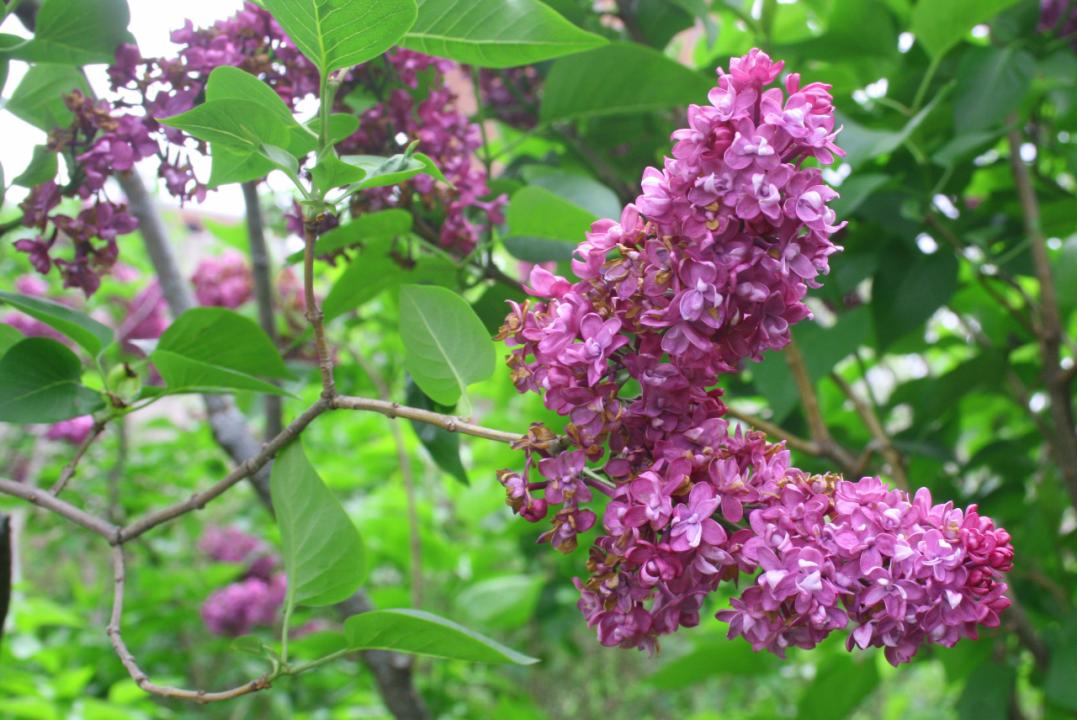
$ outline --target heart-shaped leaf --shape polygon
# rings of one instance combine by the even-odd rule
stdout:
[[[4,107],[17,117],[34,126],[47,132],[57,128],[69,126],[74,116],[64,103],[63,97],[77,89],[89,96],[90,90],[86,78],[77,68],[71,66],[41,63],[33,65],[26,73]]]
[[[400,292],[400,330],[406,351],[405,364],[415,381],[427,396],[443,405],[453,405],[461,400],[463,415],[470,415],[470,403],[466,393],[467,386],[492,376],[495,365],[495,353],[493,344],[481,320],[463,298],[448,289],[434,286],[404,285]]]
[[[711,88],[711,81],[653,49],[630,43],[616,43],[594,50],[558,60],[552,67],[545,83],[540,111],[541,120],[549,122],[581,117],[647,112],[702,102]]]
[[[584,31],[571,23],[547,5],[536,0],[420,0],[418,20],[401,42],[403,46],[426,54],[449,58],[478,67],[504,68],[530,64],[594,48],[607,42],[601,36]]]
[[[323,75],[362,63],[380,55],[396,44],[414,23],[417,16],[416,0],[264,0],[264,5],[280,24],[297,48],[319,68]]]
[[[34,37],[25,44],[13,49],[12,54],[19,59],[31,62],[60,63],[75,65],[114,62],[117,48],[132,39],[126,28],[129,22],[129,11],[126,0],[45,0],[36,16]]]
[[[165,331],[150,358],[157,367],[171,392],[249,390],[274,394],[286,394],[279,388],[256,376],[287,379],[290,374],[271,340],[256,323],[232,311],[221,308],[195,308],[184,313]]]

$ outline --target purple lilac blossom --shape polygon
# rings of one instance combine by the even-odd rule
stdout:
[[[46,438],[50,440],[61,441],[76,445],[81,444],[90,434],[94,425],[93,416],[86,415],[66,420],[50,425],[46,432]]]
[[[221,307],[233,309],[240,307],[251,298],[253,281],[250,269],[243,254],[235,250],[229,250],[217,257],[206,258],[199,263],[191,279],[194,286],[196,298],[200,305]]]
[[[703,601],[724,579],[755,578],[719,617],[758,648],[781,653],[789,646],[812,647],[834,629],[851,628],[849,647],[882,646],[891,663],[906,662],[925,642],[947,645],[998,623],[998,613],[1008,605],[1003,577],[1013,564],[1009,535],[971,507],[963,511],[933,503],[925,489],[912,498],[872,477],[849,483],[833,475],[811,476],[789,465],[789,452],[757,431],[731,430],[716,384],[722,375],[789,343],[791,325],[810,315],[803,299],[838,249],[830,237],[844,226],[826,204],[837,196],[807,159],[824,166],[840,155],[829,86],[787,75],[779,87],[770,87],[783,68],[757,49],[722,69],[707,105],[689,107],[689,127],[674,132],[673,157],[643,173],[640,196],[615,220],[598,220],[574,253],[574,283],[542,267],[532,268],[528,290],[536,299],[512,306],[500,335],[512,349],[509,364],[518,390],[540,393],[548,408],[569,419],[557,451],[549,430],[527,436],[524,472],[499,472],[511,508],[532,522],[543,520],[556,505],[551,529],[538,538],[570,552],[596,519],[585,506],[594,490],[610,496],[588,559],[589,578],[574,580],[582,595],[578,605],[603,645],[656,649],[658,636],[698,624]],[[635,380],[639,390],[622,396],[625,376]],[[602,460],[602,477],[585,464]],[[536,463],[543,480],[529,477]]]
[[[109,101],[89,99],[76,90],[63,98],[74,119],[69,127],[55,130],[49,134],[48,151],[73,153],[77,167],[74,181],[61,188],[52,180],[34,187],[21,205],[24,226],[37,232],[36,237],[20,239],[14,243],[16,249],[27,254],[34,269],[44,275],[56,267],[63,279],[64,287],[80,288],[86,296],[92,295],[100,285],[100,277],[110,271],[118,256],[117,238],[136,230],[139,224],[124,205],[109,200],[105,192],[105,183],[115,173],[131,171],[135,162],[158,152],[157,142],[149,135],[140,119],[129,115],[119,115]],[[82,201],[82,209],[73,216],[57,210],[64,197]],[[74,246],[71,259],[56,256],[67,245]]]
[[[206,627],[215,634],[233,637],[249,633],[253,628],[260,626],[272,626],[284,601],[287,585],[286,575],[278,571],[279,559],[269,551],[261,540],[239,529],[211,527],[205,531],[198,544],[199,549],[211,559],[217,562],[241,565],[245,567],[243,577],[213,593],[203,604],[201,614]]]

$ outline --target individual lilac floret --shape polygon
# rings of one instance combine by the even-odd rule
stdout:
[[[191,279],[195,289],[196,298],[201,305],[236,309],[251,299],[253,282],[251,271],[243,254],[234,250],[229,250],[217,257],[206,258],[199,263]]]

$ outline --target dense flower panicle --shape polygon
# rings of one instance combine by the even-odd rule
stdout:
[[[440,214],[439,243],[463,254],[471,249],[489,223],[500,223],[504,197],[488,201],[487,174],[474,162],[473,154],[481,144],[479,130],[456,108],[455,97],[445,84],[444,74],[457,66],[453,62],[398,48],[384,57],[353,69],[341,81],[337,111],[352,112],[345,101],[349,94],[375,81],[380,93],[388,85],[388,96],[363,112],[359,131],[339,145],[342,153],[393,154],[402,151],[397,136],[420,140],[420,150],[430,155],[455,187],[437,186],[429,176],[419,176],[406,184],[406,194],[394,188],[376,189],[356,198],[357,210],[397,206],[436,215]],[[319,70],[300,53],[268,12],[248,2],[238,14],[204,29],[195,29],[190,22],[172,34],[172,41],[183,46],[176,59],[138,59],[136,48],[124,47],[110,73],[115,89],[136,90],[148,118],[165,117],[190,109],[200,97],[213,68],[236,65],[266,81],[290,107],[319,91]],[[183,147],[187,137],[181,132],[149,121],[177,150],[166,158],[160,171],[170,192],[182,198],[202,199],[206,189],[195,178]],[[425,97],[417,99],[414,93],[424,72],[430,75]]]
[[[785,445],[769,443],[761,432],[731,429],[716,381],[745,362],[789,342],[790,325],[810,315],[802,299],[838,249],[830,238],[843,227],[827,203],[838,196],[807,161],[828,165],[839,155],[829,86],[788,75],[773,88],[783,65],[755,49],[720,72],[708,105],[689,108],[689,127],[673,133],[673,156],[643,173],[640,196],[615,220],[598,220],[574,254],[574,283],[540,266],[532,268],[528,290],[536,299],[512,306],[500,335],[513,350],[508,360],[518,390],[541,393],[548,408],[569,419],[562,439],[534,431],[520,446],[526,453],[525,471],[500,473],[511,508],[533,522],[553,514],[552,528],[539,538],[571,551],[596,518],[584,505],[596,490],[608,496],[599,534],[589,551],[589,578],[574,581],[581,592],[580,608],[604,645],[655,649],[658,636],[698,623],[704,599],[721,581],[754,574],[755,580],[718,617],[759,649],[813,646],[834,629],[853,627],[851,644],[883,646],[891,663],[907,661],[922,643],[950,644],[995,623],[1007,602],[1002,575],[1013,562],[1009,536],[971,508],[963,512],[948,505],[933,506],[925,490],[912,499],[869,477],[852,484],[834,476],[810,476],[791,466]],[[536,464],[544,480],[532,482],[528,474]],[[602,459],[601,474],[586,466]]]
[[[191,279],[194,286],[196,299],[202,306],[213,306],[236,309],[251,299],[253,282],[251,271],[243,254],[235,250],[227,250],[221,256],[203,259],[198,265]]]
[[[141,119],[128,115],[119,115],[111,104],[104,100],[92,101],[76,90],[65,97],[65,103],[74,116],[71,126],[54,130],[49,136],[48,151],[72,155],[75,165],[72,181],[62,188],[51,180],[34,187],[21,205],[24,226],[36,230],[36,237],[15,241],[16,250],[27,253],[33,266],[40,274],[47,274],[55,265],[63,278],[65,287],[81,288],[88,297],[100,286],[100,276],[110,271],[118,256],[117,238],[136,230],[139,224],[124,205],[110,200],[105,191],[105,182],[116,173],[130,171],[136,161],[157,153],[158,145],[148,134]],[[74,216],[56,211],[64,197],[82,201],[83,208]],[[57,252],[68,244],[75,248],[71,259],[57,257]]]
[[[398,137],[419,141],[418,149],[429,156],[453,186],[449,187],[421,174],[401,187],[376,188],[354,197],[353,210],[359,212],[402,206],[424,217],[434,212],[442,214],[437,240],[440,245],[461,256],[470,252],[490,226],[504,222],[503,209],[508,200],[504,195],[491,198],[486,171],[475,161],[475,153],[482,145],[481,130],[457,107],[455,95],[447,85],[445,75],[458,67],[455,63],[403,49],[395,49],[384,56],[385,64],[402,86],[391,91],[386,101],[369,108],[360,117],[360,130],[341,144],[341,150],[349,153],[390,155],[402,151]],[[361,85],[368,76],[379,71],[364,65],[353,73],[352,83]],[[414,93],[420,72],[427,72],[425,95],[418,99]]]
[[[234,637],[247,634],[256,626],[272,626],[286,595],[287,583],[286,574],[277,571],[279,562],[262,541],[238,529],[211,527],[206,530],[199,542],[199,549],[215,562],[245,565],[245,572],[242,578],[213,593],[203,604],[201,614],[206,627],[214,634]]]
[[[206,627],[214,634],[230,637],[236,637],[248,634],[257,626],[273,626],[279,609],[283,604],[286,592],[286,577],[282,572],[269,581],[254,576],[229,585],[213,593],[202,606],[201,615]]]

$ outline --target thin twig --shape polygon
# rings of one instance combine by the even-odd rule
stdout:
[[[845,381],[837,372],[832,372],[830,377],[849,400],[879,446],[881,452],[888,464],[895,484],[906,492],[909,488],[907,476],[905,472],[903,458],[900,452],[896,450],[889,436],[883,427],[874,409],[857,394],[850,384]]]
[[[0,479],[0,493],[20,498],[34,505],[40,506],[63,517],[80,526],[92,531],[106,539],[111,543],[117,542],[120,528],[40,489],[35,487],[5,479]]]
[[[272,269],[265,234],[263,216],[258,191],[258,182],[252,181],[242,184],[247,224],[248,241],[251,255],[251,264],[255,299],[261,327],[276,348],[279,342],[274,313],[274,290],[272,280]],[[265,437],[271,438],[277,435],[283,428],[282,410],[282,398],[274,394],[266,394],[264,398],[265,420]]]
[[[99,436],[106,426],[106,422],[101,420],[95,420],[89,433],[79,445],[73,457],[63,469],[57,482],[50,488],[49,493],[57,497],[61,494],[75,474],[79,463],[91,445]]]
[[[810,440],[805,439],[787,431],[775,424],[752,414],[740,411],[733,407],[727,406],[727,414],[732,417],[745,423],[758,430],[762,431],[768,435],[785,441],[788,446],[803,453],[814,456],[822,455],[822,451],[818,444]]]
[[[786,359],[797,387],[808,423],[812,441],[817,445],[819,455],[837,462],[846,473],[854,473],[858,465],[857,460],[845,449],[833,440],[821,411],[814,385],[809,374],[806,363],[795,341],[791,339],[785,350]]]
[[[209,692],[201,690],[191,690],[159,685],[153,683],[139,665],[123,639],[121,631],[126,578],[125,555],[122,545],[112,549],[114,586],[113,603],[110,620],[106,632],[117,655],[137,686],[144,691],[158,696],[189,701],[201,704],[232,699],[269,688],[272,682],[270,676],[264,676],[228,690],[215,692]]]
[[[313,329],[319,366],[322,376],[323,398],[333,398],[336,393],[333,371],[333,364],[325,333],[323,312],[317,301],[314,291],[314,248],[317,238],[316,226],[317,218],[304,218],[304,288],[307,319]]]
[[[508,444],[515,443],[525,439],[525,435],[483,427],[456,416],[446,415],[423,409],[405,406],[395,402],[369,398],[349,396],[337,396],[330,401],[334,409],[346,409],[376,412],[391,418],[403,418],[437,426],[445,430]]]
[[[241,463],[220,481],[205,491],[196,493],[186,500],[152,512],[135,521],[119,530],[118,542],[127,542],[164,523],[188,512],[203,508],[207,503],[220,495],[241,480],[250,476],[267,464],[281,448],[296,437],[316,418],[330,408],[329,400],[321,398],[291,423],[280,433],[264,445],[260,451]]]
[[[166,230],[156,204],[139,176],[132,170],[117,176],[127,198],[130,212],[138,219],[141,238],[152,263],[165,299],[174,319],[196,305],[188,283],[181,273]],[[205,394],[203,400],[214,439],[227,454],[238,462],[257,454],[259,445],[248,428],[244,416],[238,411],[231,397]],[[268,468],[252,476],[251,481],[264,507],[270,507]]]
[[[1068,373],[1060,366],[1063,332],[1049,256],[1041,224],[1039,206],[1028,168],[1019,155],[1022,141],[1016,117],[1010,117],[1011,128],[1007,134],[1012,172],[1023,215],[1025,231],[1029,243],[1040,293],[1037,329],[1045,388],[1048,395],[1053,428],[1053,436],[1050,443],[1054,448],[1059,468],[1073,503],[1077,507],[1077,440]]]
[[[1049,649],[1037,632],[1027,614],[1012,589],[1007,595],[1011,601],[1011,605],[1005,613],[1006,617],[1012,625],[1019,640],[1032,654],[1037,668],[1041,673],[1046,671],[1049,663],[1050,655]]]

